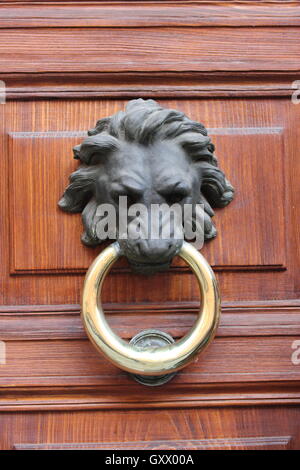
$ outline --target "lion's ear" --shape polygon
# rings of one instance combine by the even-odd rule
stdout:
[[[75,158],[80,159],[80,161],[88,165],[93,165],[101,162],[103,158],[109,155],[113,151],[117,150],[119,147],[119,140],[112,136],[103,131],[103,133],[91,136],[85,139],[81,145],[75,146],[73,150],[74,152]]]

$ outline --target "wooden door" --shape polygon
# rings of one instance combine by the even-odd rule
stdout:
[[[0,300],[0,449],[18,449],[284,449],[300,447],[300,360],[299,243],[300,119],[296,81],[300,79],[300,8],[298,2],[112,2],[62,2],[37,4],[15,0],[0,5],[0,70],[6,93],[0,108],[1,117],[0,190],[1,289]],[[191,118],[204,123],[213,139],[220,165],[236,189],[236,198],[226,209],[215,212],[218,237],[201,250],[217,275],[222,296],[222,318],[216,339],[195,364],[183,370],[169,384],[153,389],[138,384],[99,355],[85,336],[79,315],[84,273],[100,249],[86,248],[79,242],[82,229],[80,215],[64,214],[56,207],[71,171],[77,167],[71,149],[98,120],[123,108],[129,98],[154,98],[164,105],[184,111]],[[194,276],[176,259],[170,271],[147,279],[131,274],[123,260],[116,265],[106,282],[103,295],[109,322],[122,337],[129,339],[142,329],[155,326],[179,338],[192,326],[200,299]]]

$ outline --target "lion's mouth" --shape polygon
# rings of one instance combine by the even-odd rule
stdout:
[[[128,259],[128,261],[133,272],[140,274],[149,275],[154,274],[154,273],[163,271],[168,270],[169,266],[170,266],[171,260],[163,262],[163,263],[159,262],[155,263],[143,262],[139,262],[132,260]]]

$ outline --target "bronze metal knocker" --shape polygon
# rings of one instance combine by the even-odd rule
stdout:
[[[209,343],[214,337],[220,316],[220,297],[216,279],[209,265],[196,248],[171,232],[167,238],[154,239],[150,234],[144,238],[123,237],[119,217],[113,232],[105,231],[106,224],[105,215],[100,209],[103,204],[109,205],[116,210],[117,215],[121,216],[120,201],[123,196],[129,201],[129,207],[139,204],[147,209],[154,204],[183,207],[188,204],[193,208],[198,204],[203,205],[203,237],[205,241],[216,236],[216,230],[212,222],[213,207],[224,207],[233,199],[234,189],[219,168],[214,152],[214,147],[203,125],[190,119],[180,111],[164,108],[154,101],[138,99],[129,102],[125,110],[97,122],[96,127],[88,132],[88,137],[74,149],[75,157],[83,164],[70,176],[70,183],[59,203],[61,209],[71,212],[81,212],[85,230],[82,236],[82,242],[92,247],[108,238],[116,240],[97,257],[87,272],[83,291],[82,310],[82,319],[88,335],[95,347],[117,366],[131,373],[137,381],[147,385],[159,385],[168,381],[176,372],[189,364]],[[148,275],[167,268],[177,253],[190,266],[198,281],[202,298],[198,317],[190,332],[176,343],[167,333],[156,330],[145,330],[138,334],[128,343],[117,336],[106,322],[101,303],[101,290],[104,279],[114,262],[121,256],[126,256],[132,269],[136,272]],[[195,211],[191,210],[190,223],[195,223]]]

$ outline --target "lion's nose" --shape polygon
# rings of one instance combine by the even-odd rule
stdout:
[[[179,248],[175,240],[147,240],[143,239],[138,241],[135,248],[138,256],[145,262],[161,262],[168,261],[174,257]]]

